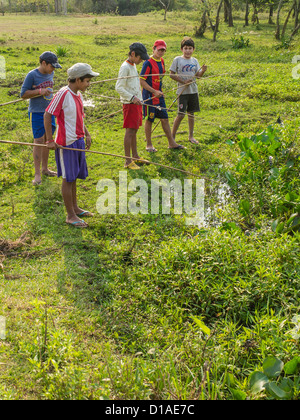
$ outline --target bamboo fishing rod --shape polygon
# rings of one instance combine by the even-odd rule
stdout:
[[[104,152],[96,151],[85,149],[69,148],[60,146],[57,148],[64,150],[81,152],[95,154],[99,155],[110,156],[124,159],[141,160],[141,159],[142,158],[136,158],[115,154]],[[164,168],[180,172],[189,175],[200,178],[205,178],[204,176],[195,174],[188,171],[161,164],[151,161],[144,159],[142,159],[146,164],[150,164]],[[30,143],[22,142],[16,142],[4,140],[0,140],[0,143],[6,144],[19,145],[30,147],[47,147],[47,145],[43,144]],[[48,148],[48,150],[52,150],[50,149]]]
[[[14,104],[20,102],[25,101],[36,98],[43,95],[37,95],[31,98],[25,99],[22,98],[4,103],[0,104],[0,107],[5,106],[12,104]],[[230,74],[228,73],[223,73],[223,74],[211,76],[203,77],[196,79],[199,80],[204,80],[212,78],[224,76]],[[97,84],[115,80],[122,79],[122,78],[113,78],[115,79],[110,79],[99,81],[92,82],[89,84]],[[138,76],[127,76],[123,78],[125,78],[140,77],[140,75],[136,75]],[[167,92],[170,92],[177,89],[177,87],[173,89]],[[195,83],[196,81],[195,79],[194,81],[190,83]],[[156,74],[161,76],[163,75],[161,74]],[[57,93],[58,92],[53,92],[53,94]],[[152,75],[147,75],[150,76]]]

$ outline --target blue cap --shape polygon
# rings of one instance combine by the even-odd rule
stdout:
[[[55,68],[60,69],[63,67],[58,63],[58,59],[57,56],[53,53],[49,51],[45,51],[47,52],[42,53],[40,57],[40,62],[45,61],[53,66]]]
[[[141,43],[140,42],[136,42],[132,44],[131,44],[129,48],[131,53],[133,51],[143,59],[141,60],[147,60],[150,58],[147,52],[147,50],[145,46]]]

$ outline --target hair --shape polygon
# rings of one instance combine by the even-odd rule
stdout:
[[[82,81],[86,78],[87,78],[91,79],[93,76],[89,74],[85,75],[78,78]],[[77,82],[76,81],[76,78],[68,78],[68,82],[73,83]]]
[[[181,42],[181,49],[185,46],[190,46],[194,48],[195,48],[195,44],[192,38],[187,36],[186,37],[185,36]]]
[[[39,59],[40,64],[42,64],[43,61],[44,63],[45,61],[46,65],[51,64],[49,62],[43,59]]]
[[[137,56],[141,56],[141,53],[136,51],[135,49],[131,49],[128,54],[128,57],[130,57],[132,52],[136,52],[135,53],[136,58]]]

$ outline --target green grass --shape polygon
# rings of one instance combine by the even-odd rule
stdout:
[[[262,208],[251,215],[251,223],[237,209],[244,190],[251,192],[252,183],[240,192],[233,190],[223,206],[218,200],[217,185],[226,183],[225,171],[235,172],[240,156],[238,135],[249,137],[275,124],[279,114],[286,125],[282,135],[286,142],[294,142],[295,160],[299,154],[299,139],[295,134],[299,124],[299,81],[292,79],[292,58],[299,53],[299,37],[289,50],[275,48],[274,28],[261,21],[261,31],[248,27],[249,47],[234,51],[230,39],[245,31],[241,21],[231,30],[222,23],[217,43],[213,43],[209,31],[206,38],[197,40],[196,58],[208,65],[207,76],[227,75],[199,81],[201,111],[196,120],[196,138],[201,142],[197,148],[189,144],[185,134],[177,138],[187,149],[181,153],[169,152],[164,137],[153,141],[159,151],[152,159],[159,163],[206,176],[206,211],[212,210],[211,223],[202,229],[187,226],[184,217],[172,215],[95,215],[88,230],[78,231],[65,225],[65,213],[60,192],[60,180],[45,178],[41,188],[33,189],[31,183],[33,172],[31,149],[20,146],[0,146],[1,171],[0,176],[0,315],[6,318],[6,340],[0,340],[0,399],[234,399],[242,396],[251,399],[272,398],[265,391],[254,395],[249,386],[249,375],[261,369],[265,357],[275,356],[287,363],[299,354],[299,340],[293,338],[293,317],[299,313],[299,233],[278,235],[272,231],[272,214]],[[167,69],[179,51],[180,39],[185,34],[192,35],[197,22],[195,15],[169,13],[167,23],[159,13],[130,17],[98,16],[96,26],[92,16],[51,17],[50,25],[48,17],[7,15],[1,20],[0,55],[5,56],[7,79],[0,81],[0,103],[18,99],[20,87],[27,72],[38,65],[38,56],[47,49],[66,48],[69,55],[60,58],[63,69],[55,73],[55,89],[66,84],[66,69],[78,61],[88,62],[100,74],[98,81],[117,77],[119,68],[126,56],[129,44],[136,40],[144,42],[150,51],[156,38],[164,38],[168,45],[166,60]],[[119,110],[121,103],[98,96],[117,96],[113,82],[92,85],[85,98],[94,100],[95,107],[86,107],[86,123],[92,136],[94,150],[123,155],[122,114],[94,123],[96,119]],[[124,161],[111,157],[88,155],[89,179],[79,183],[78,196],[83,207],[96,212],[97,182],[103,178],[118,179]],[[27,113],[27,102],[0,107],[0,139],[32,142]],[[153,178],[184,179],[184,175],[150,165],[137,174],[148,182]],[[295,382],[294,399],[299,399],[299,373],[289,377]],[[166,76],[164,91],[174,89],[174,83]],[[141,152],[145,146],[141,128],[138,143]],[[173,91],[166,95],[167,106],[176,97]],[[240,229],[224,229],[231,222]],[[188,130],[185,120],[179,130]],[[55,167],[54,158],[51,154],[50,166]],[[138,175],[128,174],[129,181]],[[170,113],[171,123],[176,113]]]

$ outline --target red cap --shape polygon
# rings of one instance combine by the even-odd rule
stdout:
[[[154,44],[154,48],[155,46],[158,50],[161,49],[165,49],[165,50],[167,49],[167,45],[165,41],[160,39],[161,40],[157,40]]]

